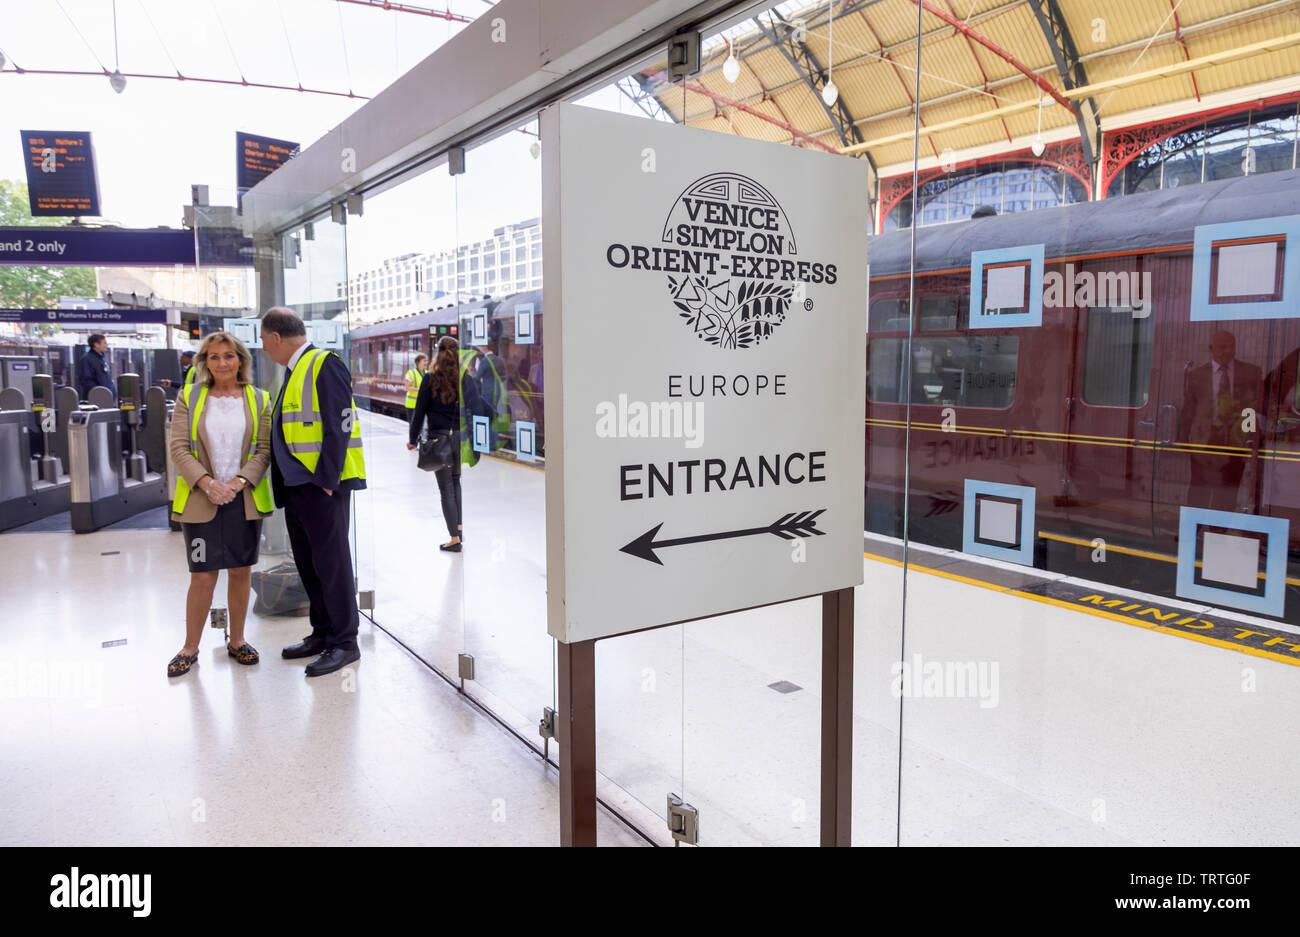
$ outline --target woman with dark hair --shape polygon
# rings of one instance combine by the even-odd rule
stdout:
[[[422,379],[409,428],[408,450],[416,450],[421,430],[427,422],[427,431],[430,436],[440,432],[452,432],[453,465],[434,471],[440,493],[442,509],[450,538],[440,549],[449,552],[460,552],[462,548],[461,460],[462,407],[471,414],[481,412],[482,405],[477,381],[462,370],[458,362],[458,341],[445,335],[438,343],[433,364]]]

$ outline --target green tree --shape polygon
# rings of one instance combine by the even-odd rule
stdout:
[[[0,264],[0,306],[31,308],[56,308],[60,296],[94,296],[96,289],[94,267],[76,267]],[[69,223],[71,218],[32,218],[29,209],[28,186],[24,183],[0,179],[0,227],[61,226]]]

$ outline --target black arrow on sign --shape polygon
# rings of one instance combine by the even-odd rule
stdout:
[[[824,535],[825,532],[816,528],[816,519],[825,509],[815,511],[786,514],[770,525],[687,537],[659,540],[653,539],[662,527],[662,522],[621,548],[621,552],[662,565],[654,550],[667,547],[768,533],[787,540]]]

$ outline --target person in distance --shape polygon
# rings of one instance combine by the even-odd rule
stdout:
[[[461,474],[462,406],[470,413],[478,413],[483,408],[477,380],[459,365],[459,345],[453,337],[445,336],[439,341],[433,365],[422,380],[409,427],[408,450],[416,450],[421,429],[427,426],[429,436],[439,432],[452,432],[453,464],[435,471],[440,494],[442,510],[450,539],[439,548],[448,552],[461,552],[462,546]]]

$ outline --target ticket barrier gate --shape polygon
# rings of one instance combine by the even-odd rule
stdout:
[[[71,465],[71,520],[73,530],[78,533],[90,532],[147,510],[167,503],[167,483],[163,474],[149,470],[145,454],[139,449],[143,397],[139,375],[124,374],[118,377],[119,408],[81,411],[71,414],[69,429],[69,454]]]
[[[5,530],[69,510],[70,500],[70,480],[56,455],[59,426],[52,380],[49,375],[32,375],[30,384],[34,396],[29,408],[21,393],[13,394],[14,388],[7,388],[0,400],[0,459],[0,530]],[[42,456],[32,459],[33,439],[40,437]],[[69,401],[65,394],[63,404],[68,407]]]

